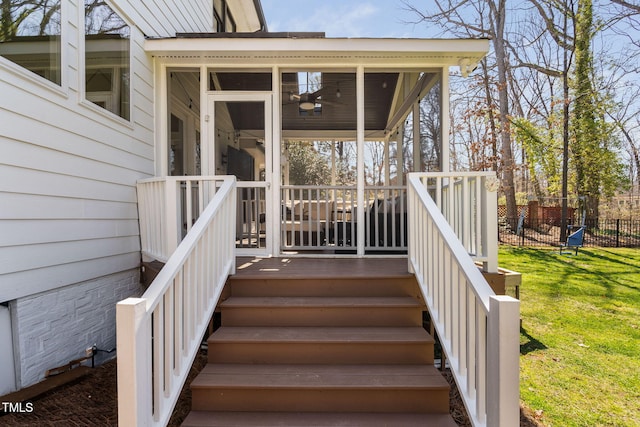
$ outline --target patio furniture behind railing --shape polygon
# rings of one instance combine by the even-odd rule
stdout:
[[[357,221],[359,208],[365,209],[365,227],[364,248],[367,253],[407,253],[406,187],[392,186],[365,187],[364,206],[357,206],[356,186],[282,186],[281,198],[283,205],[281,223],[281,250],[331,250],[340,253],[356,252],[357,248]]]

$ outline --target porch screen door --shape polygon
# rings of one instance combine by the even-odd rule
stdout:
[[[273,166],[272,151],[272,108],[271,93],[257,92],[225,92],[210,93],[208,102],[209,130],[213,164],[215,164],[216,175],[235,175],[237,179],[238,195],[236,226],[236,245],[238,255],[253,255],[264,256],[273,254],[273,231],[275,226],[273,212],[270,178]]]

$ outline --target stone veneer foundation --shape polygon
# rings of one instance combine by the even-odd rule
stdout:
[[[116,342],[116,303],[130,296],[138,296],[142,293],[139,270],[135,269],[118,273],[12,301],[12,319],[16,368],[16,380],[18,389],[26,387],[43,380],[47,370],[67,364],[71,361],[84,357],[86,348],[95,344],[99,349],[108,350],[115,348]],[[98,352],[95,359],[97,365],[114,357],[116,352],[110,353]]]

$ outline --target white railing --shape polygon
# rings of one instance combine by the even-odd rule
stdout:
[[[301,250],[310,249],[317,250],[356,251],[358,243],[357,232],[358,204],[355,186],[317,186],[290,185],[281,187],[281,197],[283,209],[281,217],[281,250]],[[398,186],[366,186],[364,197],[364,250],[371,253],[378,251],[395,252],[405,252],[407,248],[406,188]]]
[[[140,222],[141,250],[144,257],[165,262],[188,232],[215,194],[218,186],[223,179],[219,176],[170,176],[159,178],[153,178],[142,180],[137,183],[138,205]]]
[[[236,223],[236,185],[234,177],[216,177],[222,184],[195,223],[186,226],[190,230],[167,261],[164,267],[141,298],[130,298],[118,303],[116,310],[118,361],[118,424],[124,426],[166,425],[181,391],[228,276],[235,272],[235,229],[228,225]],[[173,178],[167,178],[167,195],[176,194]]]
[[[221,182],[220,176],[172,176],[160,178],[152,178],[139,181],[137,185],[142,255],[145,259],[165,262],[191,228],[215,193]],[[266,184],[262,182],[236,182],[237,192],[236,243],[238,248],[261,248],[265,247]]]
[[[265,182],[237,182],[237,189],[238,193],[237,202],[236,235],[236,248],[262,249],[266,247],[266,217],[268,213],[266,209],[267,185]]]
[[[372,200],[365,217],[365,229],[366,235],[365,250],[370,251],[406,251],[408,237],[407,208],[406,187],[400,186],[371,187],[367,186],[365,190],[365,200]]]
[[[449,363],[473,426],[507,427],[519,425],[519,301],[507,296],[496,296],[452,228],[447,224],[447,220],[431,198],[425,185],[425,174],[410,174],[408,178],[409,232],[409,268],[415,275],[419,283],[435,329]],[[478,190],[487,192],[496,191],[489,185]],[[490,199],[490,194],[479,197]],[[475,209],[468,205],[463,209]]]
[[[495,172],[450,172],[444,173],[434,172],[432,173],[421,173],[416,175],[427,189],[433,200],[452,228],[467,251],[475,261],[483,263],[485,272],[497,272],[498,232],[497,225],[497,181]]]

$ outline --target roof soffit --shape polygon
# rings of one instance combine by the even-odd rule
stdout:
[[[225,64],[266,65],[299,65],[314,66],[343,64],[344,65],[366,65],[373,64],[386,65],[439,67],[457,65],[464,59],[475,65],[486,53],[489,47],[488,40],[453,39],[382,39],[270,38],[217,38],[190,38],[150,39],[145,41],[145,51],[167,63],[187,61],[205,63],[215,61],[217,65]]]

